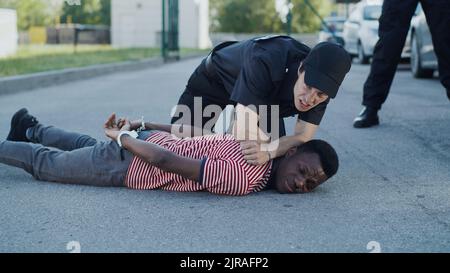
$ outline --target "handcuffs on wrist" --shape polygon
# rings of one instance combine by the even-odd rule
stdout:
[[[141,128],[140,126],[137,130],[129,131],[122,131],[118,136],[116,140],[116,141],[121,148],[123,147],[121,141],[121,137],[124,135],[128,135],[136,139],[137,138],[139,133],[146,130],[146,128],[144,120],[144,116],[142,116],[141,121]]]
[[[146,130],[146,128],[144,120],[144,116],[142,116],[141,121],[141,127],[136,130],[137,133],[139,133]]]
[[[117,144],[122,148],[123,147],[122,145],[121,138],[123,135],[127,135],[131,137],[136,139],[138,137],[138,133],[135,131],[121,131],[116,140]]]

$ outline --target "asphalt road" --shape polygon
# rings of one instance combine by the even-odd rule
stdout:
[[[62,185],[36,181],[23,171],[2,165],[0,169],[0,252],[67,252],[73,241],[78,242],[82,252],[367,252],[372,245],[382,252],[450,252],[450,104],[438,80],[415,80],[405,68],[397,73],[392,92],[381,113],[382,125],[374,129],[357,130],[352,128],[352,120],[359,111],[363,82],[368,72],[368,66],[354,65],[336,100],[331,103],[318,135],[335,146],[341,158],[341,168],[338,175],[310,195],[281,195],[275,192],[265,192],[242,197],[224,197],[203,193],[184,193],[153,191],[141,191]],[[106,117],[113,112],[133,118],[144,116],[148,120],[168,122],[171,108],[176,102],[191,72],[201,60],[195,59],[153,69],[112,75],[13,95],[0,96],[0,139],[5,139],[9,128],[10,117],[19,108],[25,106],[43,123],[87,133],[104,140],[102,125]]]

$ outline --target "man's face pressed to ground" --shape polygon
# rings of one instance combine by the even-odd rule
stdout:
[[[276,174],[276,189],[281,193],[306,193],[310,192],[328,179],[322,167],[319,155],[315,153],[298,153],[296,148],[290,149],[282,160]]]
[[[298,75],[298,79],[294,87],[294,101],[296,109],[301,112],[306,112],[328,99],[328,95],[316,88],[309,86],[305,83],[305,71],[302,71],[299,67]]]

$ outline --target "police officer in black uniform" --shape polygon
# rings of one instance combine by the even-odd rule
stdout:
[[[288,36],[266,36],[239,42],[228,42],[218,45],[201,63],[189,79],[186,89],[179,100],[172,122],[177,123],[182,119],[183,113],[182,109],[188,108],[194,111],[195,98],[199,96],[202,100],[202,110],[209,105],[219,105],[222,110],[228,105],[235,105],[236,117],[242,111],[248,111],[250,106],[256,106],[249,112],[255,115],[254,123],[258,123],[258,107],[264,105],[279,105],[280,131],[281,137],[275,149],[268,151],[263,151],[259,141],[243,141],[241,147],[247,161],[251,164],[263,164],[272,159],[283,155],[290,149],[312,138],[324,114],[330,98],[335,98],[341,83],[351,67],[351,56],[339,45],[327,42],[321,43],[311,49],[307,46]],[[294,136],[285,136],[284,123],[281,118],[298,115]],[[206,124],[212,117],[203,117],[200,124],[195,124],[194,115],[191,115],[190,124],[198,127]],[[233,124],[238,126],[241,121],[238,117]],[[270,129],[269,124],[266,128]]]
[[[365,107],[355,120],[353,124],[355,128],[365,128],[377,125],[379,124],[378,112],[387,98],[405,42],[409,29],[411,20],[420,1],[428,23],[432,37],[435,52],[438,58],[439,72],[441,82],[447,90],[447,95],[450,100],[450,0],[384,0],[381,16],[379,20],[379,39],[375,47],[373,59],[370,73],[364,85],[363,104]]]

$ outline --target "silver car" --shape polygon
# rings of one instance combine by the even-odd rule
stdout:
[[[352,56],[356,58],[356,62],[362,64],[367,64],[373,55],[374,47],[378,40],[379,17],[381,16],[383,0],[363,0],[356,5],[344,25],[343,36],[345,44],[345,48]],[[409,58],[410,54],[410,49],[409,45],[410,43],[407,39],[402,54],[402,58],[405,59]]]
[[[416,11],[416,15],[413,19],[411,25],[411,70],[414,77],[419,78],[429,78],[433,77],[434,72],[438,67],[437,57],[436,57],[429,28],[424,13],[419,3],[418,11]]]
[[[328,17],[324,19],[325,26],[322,24],[319,34],[318,42],[334,42],[344,46],[344,43],[342,35],[343,28],[344,22],[345,24],[346,18],[344,17],[339,17],[335,16],[333,17]]]

